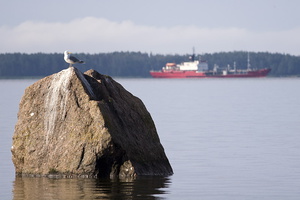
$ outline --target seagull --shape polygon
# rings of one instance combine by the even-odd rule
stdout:
[[[72,64],[79,63],[84,63],[84,61],[80,60],[73,56],[71,56],[71,52],[70,52],[66,50],[64,53],[64,60],[71,65],[68,66],[71,67],[72,67]]]

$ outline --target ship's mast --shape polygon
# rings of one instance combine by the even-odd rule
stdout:
[[[251,66],[250,62],[250,58],[249,53],[248,51],[247,65],[247,70],[250,71]]]
[[[236,62],[234,60],[234,70],[236,73],[237,68],[236,70]]]
[[[193,54],[189,57],[192,62],[194,62],[195,58],[195,48],[193,46]]]

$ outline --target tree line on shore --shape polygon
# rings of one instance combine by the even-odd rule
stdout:
[[[109,53],[88,54],[84,53],[73,54],[77,57],[85,61],[85,64],[79,64],[73,65],[82,71],[86,71],[90,69],[94,69],[100,73],[115,77],[150,77],[149,70],[159,70],[168,62],[179,63],[188,61],[189,55],[181,55],[177,54],[173,55],[167,55],[137,52],[112,52]],[[70,66],[64,61],[62,53],[35,53],[31,54],[19,53],[6,53],[4,54],[0,54],[0,77],[5,78],[36,77],[47,76],[60,71]],[[300,76],[300,56],[295,56],[287,54],[263,52],[249,52],[251,67],[256,69],[267,68],[271,68],[272,70],[269,76]],[[247,69],[247,64],[248,52],[242,51],[236,51],[232,52],[206,53],[204,54],[196,55],[196,59],[201,56],[201,59],[207,61],[210,69],[213,69],[215,64],[221,67],[226,67],[229,65],[233,67],[233,63],[235,62],[238,69]]]

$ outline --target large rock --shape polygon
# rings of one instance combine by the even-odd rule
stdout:
[[[172,175],[172,169],[161,144],[153,120],[141,100],[131,94],[109,76],[102,75],[92,69],[83,74],[77,69],[72,67],[42,79],[27,88],[21,100],[15,132],[13,137],[12,158],[17,175],[41,175],[56,174],[66,176],[105,177],[131,177],[137,175]]]

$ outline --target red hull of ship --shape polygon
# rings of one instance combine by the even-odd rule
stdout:
[[[207,74],[206,72],[190,71],[169,71],[165,72],[161,71],[150,71],[151,76],[155,78],[245,78],[250,77],[248,78],[255,77],[263,77],[267,76],[271,69],[259,69],[261,70],[249,71],[246,73],[239,73],[222,75],[220,74],[212,75],[214,74]]]

